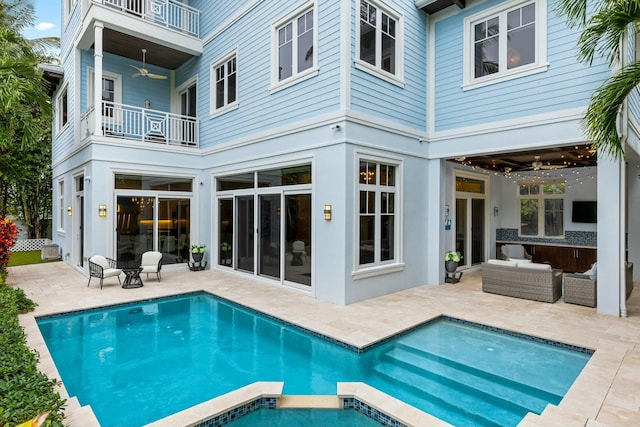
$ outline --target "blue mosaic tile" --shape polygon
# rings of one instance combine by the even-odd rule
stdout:
[[[597,246],[597,232],[591,231],[565,231],[565,235],[563,239],[544,238],[534,237],[523,237],[518,235],[518,229],[498,228],[500,229],[496,229],[496,241],[520,242],[525,243],[542,243],[564,245],[584,246],[593,247]]]

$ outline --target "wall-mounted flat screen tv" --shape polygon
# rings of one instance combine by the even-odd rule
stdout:
[[[597,223],[597,201],[573,201],[572,210],[572,222],[577,223]]]

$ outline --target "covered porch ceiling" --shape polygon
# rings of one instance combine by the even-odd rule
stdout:
[[[537,170],[550,170],[581,167],[597,166],[597,155],[590,145],[585,144],[560,147],[550,147],[542,149],[482,155],[458,157],[449,160],[478,169],[503,173]]]

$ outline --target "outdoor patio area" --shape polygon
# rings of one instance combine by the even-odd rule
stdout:
[[[440,286],[423,286],[346,306],[339,306],[314,299],[302,293],[217,271],[162,270],[162,282],[143,275],[144,287],[133,289],[122,289],[115,278],[106,279],[103,290],[95,278],[87,288],[87,278],[67,264],[60,262],[9,268],[8,285],[21,287],[38,305],[34,312],[21,316],[21,322],[27,334],[29,345],[40,353],[41,370],[53,379],[59,377],[35,322],[35,316],[45,315],[203,290],[357,346],[362,346],[443,314],[454,317],[596,350],[588,364],[559,406],[548,406],[541,416],[529,414],[519,426],[588,426],[592,427],[640,425],[640,293],[635,290],[627,302],[629,318],[619,318],[597,314],[595,309],[566,303],[561,299],[552,304],[482,293],[479,271],[465,273],[460,283]],[[66,412],[69,426],[96,426],[97,422],[88,408],[80,408],[76,400],[70,398]],[[62,397],[68,397],[66,391],[61,389]]]

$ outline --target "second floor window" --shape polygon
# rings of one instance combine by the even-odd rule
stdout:
[[[57,102],[57,110],[58,124],[57,129],[62,130],[68,122],[68,91],[65,87],[59,96]]]
[[[564,236],[564,206],[565,186],[565,182],[551,182],[553,183],[533,184],[524,183],[519,185],[519,192],[518,196],[520,219],[520,235],[530,237],[560,238]]]
[[[398,75],[398,55],[401,50],[399,44],[400,43],[398,18],[393,14],[370,1],[360,0],[359,27],[359,44],[358,59],[363,62],[392,75]]]
[[[215,66],[214,75],[215,73],[215,109],[220,109],[236,102],[237,98],[237,66],[236,55],[224,61],[219,65]]]
[[[546,0],[525,1],[515,7],[507,8],[494,8],[465,20],[465,30],[467,34],[467,40],[465,60],[465,84],[470,84],[496,80],[531,71],[544,71],[546,67]]]
[[[314,12],[312,8],[300,14],[293,19],[276,28],[277,44],[277,81],[282,81],[288,79],[313,67],[315,58],[314,51]]]

